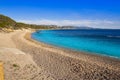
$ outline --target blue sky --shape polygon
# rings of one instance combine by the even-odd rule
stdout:
[[[119,28],[120,30],[120,0],[1,0],[0,3],[0,13],[8,16],[16,20],[16,21],[28,23],[35,24],[47,24],[64,25],[68,25],[83,26],[87,26],[103,28]]]

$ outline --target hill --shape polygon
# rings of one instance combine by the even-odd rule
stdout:
[[[93,28],[85,26],[64,26],[50,25],[41,25],[31,24],[27,24],[19,22],[17,22],[14,20],[6,16],[0,14],[0,30],[4,30],[8,29],[6,30],[11,29],[9,30],[13,29],[11,30],[21,29],[25,28],[25,29],[29,28],[36,29],[93,29]]]
[[[94,28],[86,26],[62,26],[58,28],[65,29],[94,29]]]
[[[5,15],[0,14],[0,30],[7,29],[12,29],[12,30],[26,28],[39,29],[53,29],[58,28],[54,25],[38,25],[32,24],[28,24],[17,22],[9,17],[7,16],[3,16]]]
[[[0,14],[0,28],[13,28],[15,26],[16,22],[12,19],[6,16]]]

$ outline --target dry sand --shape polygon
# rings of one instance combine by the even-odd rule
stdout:
[[[29,30],[25,30],[21,31],[19,30],[14,32],[6,34],[7,33],[0,33],[0,60],[4,62],[5,79],[8,80],[120,80],[120,60],[106,57],[96,55],[86,54],[88,53],[79,52],[68,50],[63,49],[48,45],[47,44],[39,43],[31,39],[30,36],[31,31]]]
[[[33,60],[31,55],[27,54],[20,50],[16,48],[16,44],[13,42],[12,37],[17,34],[20,33],[25,32],[23,31],[18,31],[20,30],[10,33],[0,33],[0,62],[1,60],[4,64],[3,63],[4,69],[4,74],[5,80],[55,80],[53,79],[48,75],[45,72],[43,68],[42,70],[42,67],[37,66],[37,65]],[[19,38],[19,35],[18,36]]]

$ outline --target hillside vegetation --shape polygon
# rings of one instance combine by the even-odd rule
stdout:
[[[6,16],[2,15],[0,15],[0,28],[13,28],[15,26],[16,22],[10,18]]]
[[[5,29],[13,29],[11,30],[21,29],[25,28],[25,29],[29,28],[36,29],[53,29],[58,28],[54,25],[38,25],[32,24],[28,24],[17,22],[14,20],[6,16],[0,14],[0,30]]]

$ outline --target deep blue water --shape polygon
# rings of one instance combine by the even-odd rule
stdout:
[[[44,30],[38,31],[32,34],[32,38],[38,41],[39,41],[49,44],[60,47],[71,49],[79,51],[88,52],[101,55],[111,56],[115,57],[120,58],[120,30],[115,29],[117,30],[100,29],[92,29],[88,30],[84,29],[73,29],[69,30]]]

